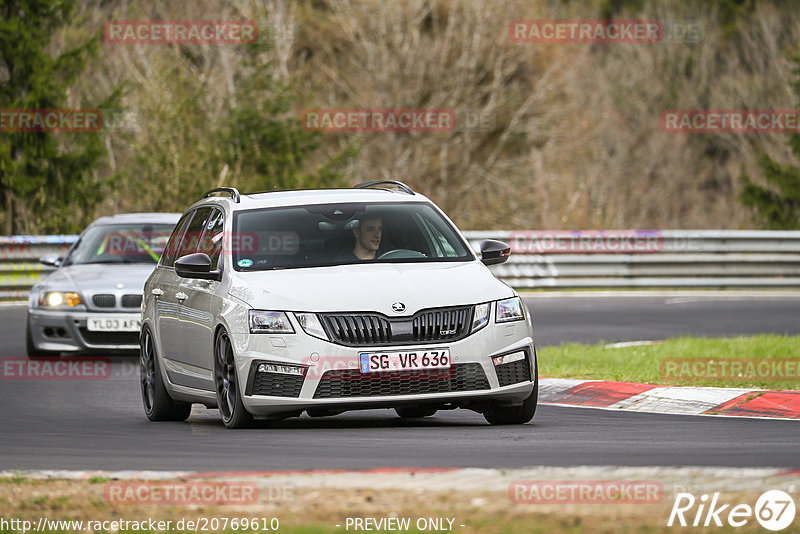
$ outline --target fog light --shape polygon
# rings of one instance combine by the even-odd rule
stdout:
[[[258,364],[257,371],[263,373],[272,373],[302,376],[305,374],[305,368],[303,367],[266,363]]]
[[[495,366],[499,366],[508,363],[519,361],[525,359],[525,353],[521,351],[501,356],[493,357],[492,359]]]

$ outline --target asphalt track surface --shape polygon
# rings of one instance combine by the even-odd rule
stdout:
[[[383,467],[514,467],[596,465],[641,466],[800,467],[800,422],[775,420],[649,414],[541,405],[532,423],[512,427],[491,427],[476,413],[461,410],[438,413],[434,418],[418,421],[403,421],[388,410],[349,412],[335,417],[315,419],[305,416],[242,431],[225,430],[216,411],[196,406],[187,423],[148,423],[141,408],[136,358],[115,357],[111,377],[104,380],[61,381],[43,380],[0,380],[0,469],[225,471],[337,469],[369,469]],[[686,335],[728,336],[766,332],[800,334],[800,300],[796,297],[532,297],[525,297],[533,309],[538,344],[656,339]],[[24,307],[1,307],[0,312],[0,357],[12,357],[24,355]]]

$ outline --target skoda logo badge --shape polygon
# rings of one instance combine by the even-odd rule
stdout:
[[[391,307],[394,312],[400,313],[404,311],[405,311],[405,305],[401,302],[395,302],[393,303],[392,303]]]

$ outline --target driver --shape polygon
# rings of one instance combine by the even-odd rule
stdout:
[[[357,261],[367,261],[375,259],[381,243],[382,229],[382,218],[378,216],[368,216],[364,218],[360,219],[357,227],[352,230],[355,237],[355,241],[354,250],[345,252],[341,255],[339,259]]]

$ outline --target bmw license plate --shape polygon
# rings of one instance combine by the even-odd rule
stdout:
[[[394,371],[402,371],[436,369],[446,369],[451,367],[449,349],[429,349],[412,351],[359,353],[359,360],[361,373],[370,373]]]
[[[90,331],[104,331],[127,332],[138,332],[141,327],[141,322],[139,317],[123,316],[124,317],[106,316],[87,318],[87,329]]]

